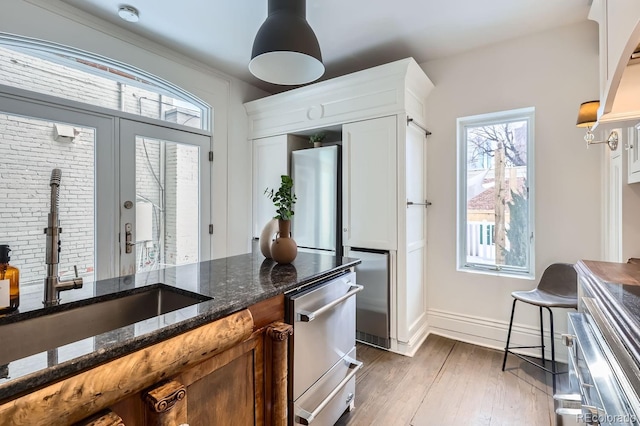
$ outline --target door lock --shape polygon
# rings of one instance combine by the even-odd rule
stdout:
[[[129,254],[132,253],[132,250],[135,245],[136,244],[132,242],[132,224],[130,223],[126,223],[125,226],[125,253]]]

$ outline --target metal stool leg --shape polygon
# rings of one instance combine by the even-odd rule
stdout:
[[[514,315],[517,299],[514,299],[511,312],[510,321],[505,349],[502,368],[502,372],[503,370],[504,372],[506,363],[509,347],[510,339]]]
[[[552,376],[552,386],[553,392],[555,395],[557,386],[556,380],[557,370],[556,370],[555,351],[554,332],[553,315],[552,311],[548,306],[547,309],[549,311],[550,325],[550,331],[552,364],[551,368]]]
[[[554,331],[553,316],[552,311],[551,309],[547,307],[548,313],[549,311],[550,325],[550,330],[551,336],[550,334],[551,342],[552,370],[553,374],[556,374],[555,348],[554,340]]]
[[[541,349],[542,366],[546,366],[545,355],[544,333],[543,318],[543,307],[541,306],[539,307],[540,327]]]

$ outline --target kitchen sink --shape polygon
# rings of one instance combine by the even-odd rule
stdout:
[[[65,306],[55,307],[56,311],[48,314],[0,326],[0,342],[4,342],[0,351],[0,365],[70,343],[100,334],[211,299],[206,296],[176,289],[163,284],[156,284],[137,291],[106,300],[90,299],[83,301],[81,306],[65,309]]]

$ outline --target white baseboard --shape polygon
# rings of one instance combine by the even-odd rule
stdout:
[[[504,351],[509,325],[508,321],[501,321],[439,310],[431,309],[428,313],[429,332],[459,341]],[[540,345],[540,336],[538,328],[520,324],[514,324],[512,329],[510,346],[529,346]],[[555,345],[556,361],[567,363],[567,352],[565,347],[561,344],[560,335],[556,332],[554,341]],[[521,349],[513,351],[521,354],[540,358],[540,348],[533,349]],[[551,348],[549,340],[549,330],[545,328],[545,358],[551,359]]]
[[[422,326],[418,330],[412,337],[409,342],[400,342],[392,337],[391,342],[391,346],[389,349],[389,351],[403,355],[413,357],[422,344],[426,339],[429,333],[428,322],[424,322]]]

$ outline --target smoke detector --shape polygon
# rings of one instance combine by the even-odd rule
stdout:
[[[130,6],[124,5],[126,6],[121,6],[118,11],[118,15],[124,20],[128,22],[134,23],[139,21],[139,14],[137,9],[131,6]]]

